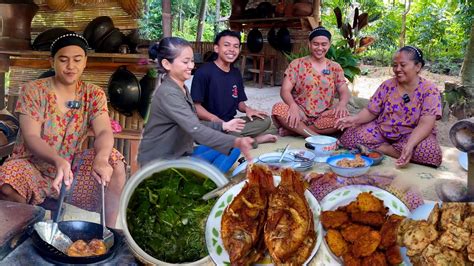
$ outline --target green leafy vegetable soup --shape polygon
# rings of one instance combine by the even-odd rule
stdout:
[[[201,199],[203,195],[217,187],[213,181],[198,173],[187,169],[171,168],[154,174],[140,183],[134,192],[129,202],[127,210],[127,218],[128,228],[135,242],[148,254],[159,260],[171,263],[178,263],[195,261],[206,256],[207,252],[205,242],[204,231],[206,220],[216,200],[205,201]]]

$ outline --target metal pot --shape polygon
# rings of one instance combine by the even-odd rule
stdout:
[[[248,33],[247,42],[247,47],[251,53],[257,53],[261,51],[263,47],[263,37],[261,32],[256,28],[254,28]]]
[[[289,30],[285,27],[283,27],[279,29],[277,33],[277,40],[279,44],[279,47],[280,51],[287,53],[291,53],[292,47],[290,34]]]
[[[0,49],[11,50],[25,50],[30,49],[30,41],[31,23],[34,16],[39,8],[35,3],[16,4],[10,3],[5,3],[0,2]]]
[[[118,28],[114,28],[114,29],[104,36],[98,42],[97,40],[96,52],[105,52],[114,53],[119,52],[119,46],[123,44],[125,36],[120,31]]]
[[[267,35],[267,38],[268,42],[274,49],[279,50],[280,48],[276,34],[276,30],[275,27],[272,27],[269,31]]]
[[[123,239],[118,232],[111,228],[108,229],[112,231],[114,238],[114,243],[110,249],[105,254],[97,256],[79,257],[72,257],[68,256],[43,240],[34,229],[31,234],[33,244],[43,258],[55,264],[88,264],[102,261],[112,256],[123,243]],[[85,221],[63,221],[58,223],[59,230],[68,236],[72,241],[83,240],[87,242],[93,239],[102,239],[103,229],[103,225]]]
[[[55,28],[52,28],[44,31],[37,36],[33,42],[32,47],[34,50],[45,51],[49,51],[52,43],[55,40],[60,36],[66,33],[70,33],[73,32],[65,28],[59,27]]]
[[[83,32],[84,39],[85,38],[88,42],[90,47],[94,49],[98,48],[99,40],[103,39],[104,36],[108,34],[114,29],[114,25],[112,20],[110,17],[106,16],[100,16],[89,22]]]
[[[152,98],[154,92],[156,87],[157,79],[150,74],[150,72],[146,72],[148,73],[140,80],[141,95],[138,110],[142,118],[146,118],[148,113]]]
[[[111,105],[114,108],[121,113],[131,117],[133,111],[137,108],[139,103],[140,99],[141,92],[140,85],[135,75],[131,72],[127,70],[125,66],[121,66],[113,73],[109,80],[108,89],[108,93]]]

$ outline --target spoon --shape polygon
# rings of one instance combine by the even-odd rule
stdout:
[[[303,129],[304,132],[313,137],[320,136],[306,129]]]
[[[284,150],[281,155],[278,161],[278,163],[282,163],[281,162],[283,159],[288,149],[290,144],[287,144],[284,149]]]

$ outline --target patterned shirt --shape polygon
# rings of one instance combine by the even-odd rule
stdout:
[[[345,84],[344,72],[339,64],[328,59],[326,59],[326,66],[325,73],[318,73],[313,67],[309,56],[304,57],[293,60],[285,71],[285,75],[289,78],[294,87],[292,91],[293,98],[298,105],[304,110],[307,116],[312,117],[317,117],[324,111],[332,107],[334,98],[337,90],[343,85]]]
[[[410,100],[406,104],[403,98],[403,94],[398,87],[398,83],[395,78],[387,80],[381,84],[370,100],[368,106],[368,110],[372,113],[378,116],[375,120],[383,135],[387,138],[392,140],[396,140],[403,136],[411,133],[418,124],[421,117],[427,115],[436,116],[436,119],[440,119],[442,114],[441,95],[438,89],[432,82],[420,77],[418,85],[413,92],[407,94]],[[437,130],[433,128],[433,134]]]
[[[72,163],[74,153],[80,151],[82,143],[87,138],[87,131],[90,127],[93,120],[100,115],[108,112],[106,96],[103,90],[99,87],[95,85],[79,81],[76,90],[76,98],[81,104],[79,109],[68,109],[67,113],[62,113],[58,106],[57,98],[52,85],[52,78],[46,78],[33,81],[28,83],[22,87],[15,111],[20,114],[26,115],[36,121],[41,123],[41,138],[58,152],[58,155]],[[55,168],[51,165],[34,156],[28,149],[25,144],[20,132],[19,136],[12,155],[9,159],[17,159],[22,158],[29,159],[44,174],[51,175],[55,175]]]

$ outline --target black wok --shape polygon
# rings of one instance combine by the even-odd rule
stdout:
[[[68,256],[49,244],[42,240],[34,228],[31,234],[33,244],[43,258],[55,264],[59,264],[63,263],[68,264],[87,264],[99,262],[114,256],[116,251],[123,244],[123,240],[116,230],[109,228],[114,236],[114,244],[105,254],[97,256],[79,257],[72,257]],[[87,242],[95,238],[98,239],[102,239],[103,228],[102,225],[85,221],[63,221],[58,223],[59,230],[60,230],[69,237],[73,242],[81,239]]]

